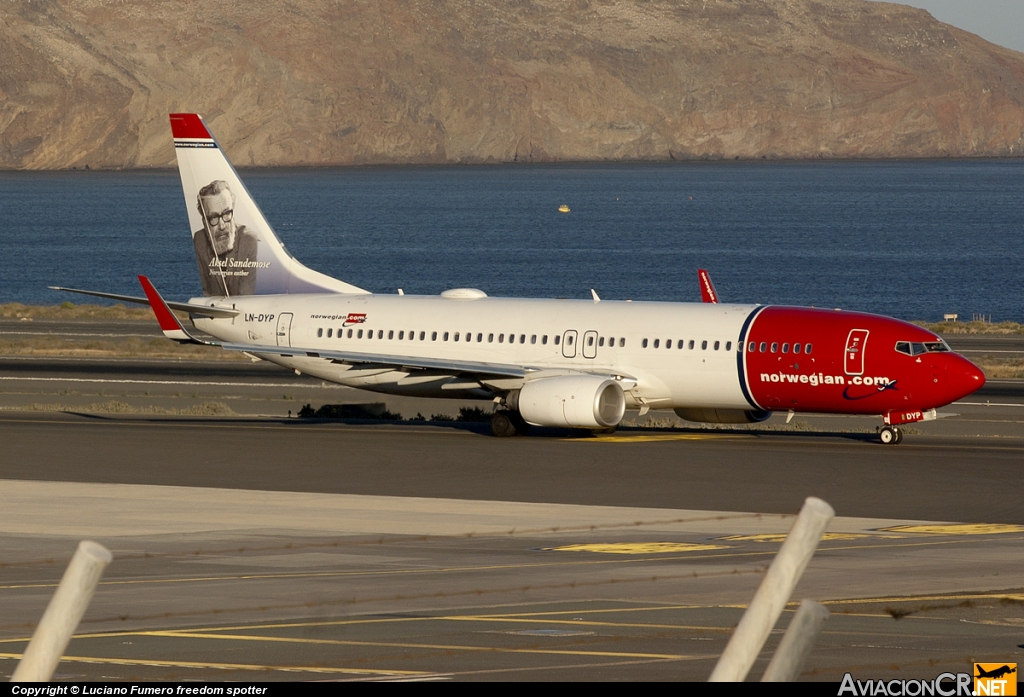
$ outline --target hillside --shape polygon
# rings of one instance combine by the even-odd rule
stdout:
[[[174,160],[166,114],[173,111],[199,111],[237,164],[288,165],[724,158],[1006,156],[1024,153],[1024,54],[999,47],[908,7],[856,0],[296,0],[153,0],[143,3],[108,0],[11,0],[0,18],[0,168],[121,168],[171,165]]]

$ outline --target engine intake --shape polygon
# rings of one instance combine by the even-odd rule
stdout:
[[[625,411],[625,398],[622,388],[616,381],[598,376],[584,375],[567,375],[545,378],[526,382],[517,395],[513,395],[509,405],[518,409],[524,420],[532,425],[554,427],[587,428],[596,429],[616,426],[621,420]]]
[[[772,412],[768,411],[732,409],[695,408],[679,408],[673,409],[676,415],[687,421],[728,424],[757,423],[764,421],[770,417]]]

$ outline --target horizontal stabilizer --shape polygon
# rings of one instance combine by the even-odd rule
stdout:
[[[162,331],[167,338],[184,343],[191,343],[195,340],[182,326],[169,307],[146,276],[139,275],[139,280],[160,325]]]
[[[217,318],[227,318],[239,315],[240,311],[229,308],[222,308],[186,303],[165,301],[166,305],[171,309],[198,315]],[[101,292],[52,286],[47,287],[53,290],[76,293],[137,304],[150,305],[150,300],[146,298]]]

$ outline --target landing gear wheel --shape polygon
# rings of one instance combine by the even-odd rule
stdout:
[[[879,433],[879,437],[882,444],[893,445],[900,443],[902,439],[902,432],[898,428],[890,426],[884,426]]]
[[[492,434],[497,437],[511,437],[517,435],[518,431],[513,420],[514,413],[507,411],[497,411],[492,415],[490,423]]]

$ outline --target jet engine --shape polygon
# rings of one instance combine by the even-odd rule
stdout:
[[[757,423],[764,421],[770,417],[772,412],[759,410],[723,409],[693,407],[689,408],[678,408],[674,409],[675,414],[682,419],[689,421],[698,422],[730,424]]]
[[[518,392],[509,395],[508,406],[517,409],[526,422],[537,426],[599,429],[614,427],[621,421],[625,411],[625,397],[621,387],[615,380],[591,375],[566,375],[527,381]]]

